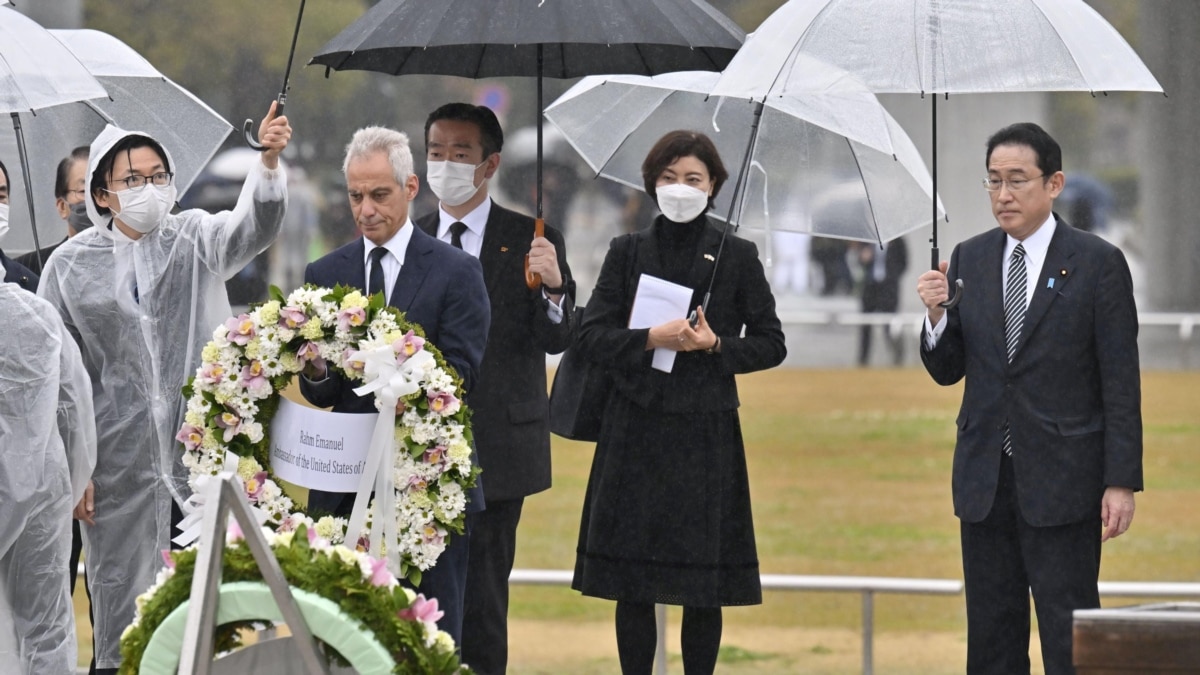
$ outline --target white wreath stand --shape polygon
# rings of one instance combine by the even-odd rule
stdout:
[[[181,655],[179,673],[183,675],[219,675],[223,673],[245,672],[235,662],[251,656],[250,651],[263,651],[256,660],[271,662],[288,669],[281,672],[304,672],[310,675],[329,675],[329,670],[297,605],[282,571],[231,473],[225,472],[207,483],[201,536],[196,561]],[[214,634],[228,518],[232,513],[287,626],[291,632],[291,637],[274,638],[239,651],[235,655],[214,661]]]

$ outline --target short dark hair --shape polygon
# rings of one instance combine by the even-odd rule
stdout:
[[[3,173],[5,179],[5,183],[9,186],[10,193],[12,191],[10,178],[7,169],[2,161],[0,161],[0,173]]]
[[[70,171],[75,162],[81,161],[85,161],[85,167],[90,154],[90,148],[87,146],[79,146],[72,150],[72,152],[61,160],[57,167],[54,194],[56,198],[66,199],[69,190],[68,181]]]
[[[1022,122],[1005,127],[994,133],[987,141],[987,151],[985,161],[985,169],[990,163],[990,158],[995,148],[1002,145],[1022,145],[1031,148],[1037,157],[1037,163],[1044,176],[1043,180],[1048,180],[1054,174],[1062,170],[1062,156],[1060,146],[1046,131],[1036,124],[1029,122]]]
[[[100,206],[95,199],[97,192],[104,189],[112,172],[116,156],[122,152],[128,153],[135,149],[148,147],[155,151],[164,166],[166,171],[170,173],[171,169],[165,150],[156,140],[146,136],[134,134],[125,137],[120,140],[99,160],[90,180],[91,195],[95,207],[101,215],[107,215],[111,212],[109,208]]]
[[[712,140],[703,133],[684,130],[676,130],[666,134],[658,140],[648,153],[642,165],[642,175],[646,193],[652,198],[656,199],[656,186],[658,178],[666,168],[682,157],[694,156],[706,165],[712,184],[712,194],[709,199],[710,208],[724,182],[728,179],[728,173]]]
[[[428,150],[429,134],[432,125],[439,120],[449,120],[466,122],[474,124],[480,131],[483,159],[487,159],[493,154],[501,152],[504,140],[501,126],[494,112],[486,106],[457,102],[444,104],[429,114],[425,123],[424,132],[426,146]]]

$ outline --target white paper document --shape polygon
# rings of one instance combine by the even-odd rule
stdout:
[[[674,319],[686,318],[694,289],[643,273],[641,274],[632,308],[628,327],[632,329],[649,328]],[[652,360],[652,367],[664,372],[671,372],[677,351],[665,348],[655,348]]]

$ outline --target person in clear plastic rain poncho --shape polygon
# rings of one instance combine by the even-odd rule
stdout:
[[[274,117],[275,103],[259,128],[260,141],[266,148],[257,169],[250,172],[234,210],[212,214],[196,209],[169,214],[176,198],[170,153],[146,135],[109,126],[92,142],[87,181],[87,210],[95,226],[66,241],[47,262],[38,293],[56,307],[78,343],[93,384],[99,454],[95,474],[95,524],[84,528],[86,564],[95,622],[95,664],[98,673],[120,666],[119,642],[122,631],[134,618],[135,598],[152,585],[172,535],[172,502],[186,499],[186,474],[175,435],[181,425],[185,404],[180,389],[200,363],[200,353],[215,328],[232,314],[223,282],[268,247],[277,236],[287,204],[286,177],[278,159],[292,135],[286,117]]]
[[[91,386],[77,347],[59,317],[45,301],[12,283],[0,283],[0,415],[0,672],[55,675],[74,673],[77,661],[74,614],[65,571],[70,550],[72,506],[80,504],[97,458]]]

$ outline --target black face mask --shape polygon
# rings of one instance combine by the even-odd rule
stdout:
[[[93,226],[86,209],[86,202],[82,201],[70,206],[70,211],[67,220],[71,228],[77,233],[79,233]]]

